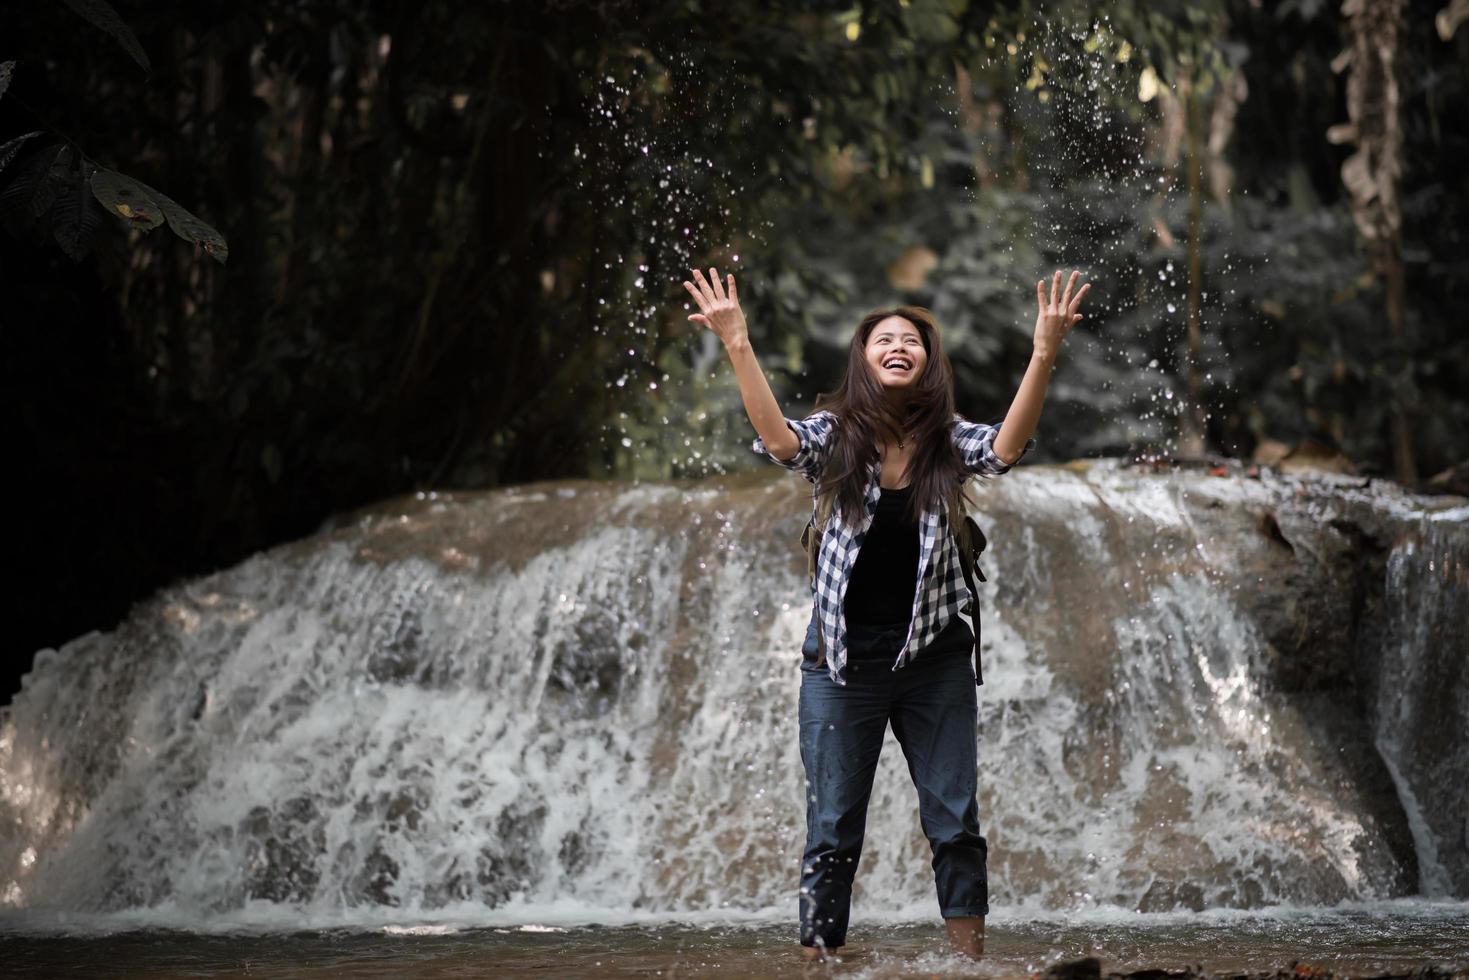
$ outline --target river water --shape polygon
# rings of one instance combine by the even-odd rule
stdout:
[[[466,912],[474,921],[443,916],[419,923],[394,922],[384,915],[305,930],[291,929],[292,910],[266,907],[206,924],[169,910],[106,916],[0,913],[0,958],[19,975],[94,976],[102,963],[114,972],[162,977],[318,977],[636,976],[755,977],[802,971],[856,978],[927,976],[1027,977],[1057,963],[1094,955],[1105,972],[1198,969],[1211,973],[1270,972],[1301,964],[1347,976],[1399,975],[1428,966],[1469,974],[1469,903],[1401,900],[1332,907],[1141,914],[1104,910],[1066,916],[992,914],[983,962],[966,962],[947,952],[940,928],[933,921],[868,922],[855,915],[849,944],[831,965],[804,964],[793,940],[793,925],[772,913],[676,921],[588,921],[586,910],[544,910],[533,921],[505,913]],[[168,928],[170,922],[191,921],[191,929]]]

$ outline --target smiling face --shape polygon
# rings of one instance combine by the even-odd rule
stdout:
[[[903,317],[889,316],[874,326],[866,341],[864,356],[873,376],[885,388],[891,391],[915,387],[926,366],[928,356],[918,327]]]

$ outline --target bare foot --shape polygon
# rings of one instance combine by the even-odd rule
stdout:
[[[944,920],[950,945],[954,951],[961,956],[977,960],[982,957],[984,950],[984,925],[985,921],[984,916],[948,918]]]

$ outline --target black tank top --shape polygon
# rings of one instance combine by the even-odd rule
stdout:
[[[906,625],[911,617],[919,558],[919,522],[906,519],[905,512],[912,489],[910,485],[897,489],[882,488],[874,517],[866,533],[850,577],[844,602],[844,611],[847,622],[874,625],[899,624]]]
[[[882,488],[880,498],[851,574],[843,606],[848,629],[848,658],[853,661],[892,660],[907,634],[912,612],[920,552],[920,523],[907,518],[906,511],[913,484],[899,489]],[[950,653],[967,655],[974,642],[973,632],[963,619],[955,615],[925,653],[929,657]]]

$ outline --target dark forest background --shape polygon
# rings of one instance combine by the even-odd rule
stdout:
[[[1035,280],[1055,267],[1083,267],[1096,285],[1056,372],[1032,461],[1095,456],[1307,465],[1464,493],[1469,376],[1465,315],[1467,4],[1445,0],[1200,0],[1194,3],[806,2],[157,2],[69,0],[0,13],[0,144],[0,389],[11,470],[3,704],[39,649],[118,623],[133,602],[175,579],[208,572],[317,529],[331,515],[396,494],[561,478],[688,479],[757,466],[735,384],[712,337],[689,328],[682,282],[692,264],[735,270],[758,354],[790,416],[835,382],[859,314],[884,303],[919,302],[939,314],[966,416],[999,421],[1028,358]]]

